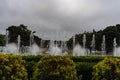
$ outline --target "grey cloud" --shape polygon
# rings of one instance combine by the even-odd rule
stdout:
[[[119,15],[120,13],[120,8],[119,10],[120,4],[120,0],[79,0],[0,0],[0,33],[4,33],[5,32],[5,28],[11,25],[17,25],[21,24],[21,23],[26,25],[29,26],[29,29],[37,31],[36,35],[41,36],[41,34],[45,34],[46,36],[50,36],[49,32],[50,33],[62,32],[61,33],[65,32],[68,32],[69,36],[71,36],[75,33],[78,33],[86,31],[91,31],[94,29],[98,30],[103,29],[107,26],[110,25],[114,25],[119,23],[120,19]]]

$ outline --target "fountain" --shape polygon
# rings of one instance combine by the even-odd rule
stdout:
[[[86,48],[86,35],[84,33],[83,38],[83,48]]]
[[[116,38],[114,38],[113,43],[113,56],[118,56],[117,51],[117,45]]]
[[[46,41],[41,39],[40,43],[40,47],[37,46],[37,44],[35,44],[34,39],[34,35],[35,31],[31,32],[30,37],[30,41],[29,46],[27,46],[21,45],[21,37],[22,36],[18,35],[16,43],[10,43],[9,38],[9,32],[10,31],[6,30],[5,43],[5,47],[0,46],[2,47],[0,47],[0,51],[4,53],[12,53],[22,55],[23,52],[26,55],[44,55],[44,53],[47,53],[49,55],[59,55],[63,56],[66,55],[81,56],[86,56],[91,54],[90,53],[92,54],[91,55],[96,55],[94,54],[98,51],[96,50],[95,49],[95,35],[93,34],[90,47],[91,47],[91,51],[91,53],[90,51],[88,48],[87,50],[86,39],[86,34],[83,35],[82,44],[83,45],[82,48],[80,44],[76,44],[77,42],[76,43],[76,38],[74,35],[72,39],[73,43],[72,44],[73,48],[72,50],[68,50],[67,41],[65,38],[67,37],[65,35],[64,37],[59,34],[57,36],[51,37],[50,44],[49,42],[48,47],[44,48],[45,47],[44,45],[44,41]],[[114,38],[113,45],[113,56],[120,56],[119,51],[120,53],[120,49],[119,48],[115,48],[117,47],[116,38]],[[106,51],[105,36],[104,34],[102,38],[101,49],[101,55],[105,55]],[[64,34],[65,33],[61,34],[64,35]],[[59,40],[61,41],[56,41]],[[43,35],[42,36],[43,38]]]
[[[43,47],[43,40],[41,39],[40,46],[41,50]]]
[[[50,50],[50,55],[62,55],[62,50],[59,48],[57,44],[55,44]]]
[[[9,40],[9,32],[10,31],[6,30],[6,34],[5,38],[6,46],[7,47]]]
[[[50,40],[50,41],[49,54],[52,55],[62,55],[62,50],[59,48],[57,42],[55,45],[54,40]]]
[[[19,34],[17,40],[18,40],[17,43],[18,41],[17,46],[17,50],[19,54],[20,52],[20,48],[21,38]]]
[[[83,48],[78,44],[74,47],[73,52],[73,56],[86,56],[87,55],[86,52],[85,48]]]
[[[105,35],[103,35],[103,39],[101,45],[101,51],[102,55],[105,55],[106,51],[106,47],[105,40]]]
[[[85,47],[86,43],[86,35],[84,35],[83,38],[83,49],[79,44],[75,45],[75,37],[73,37],[73,56],[86,56],[87,55]]]
[[[73,36],[73,49],[74,49],[76,44],[75,41],[75,36]]]
[[[92,38],[91,45],[91,49],[92,47],[91,52],[94,56],[95,54],[95,36],[94,33]]]
[[[34,32],[31,32],[30,37],[30,47],[32,50],[32,46],[34,43]]]
[[[5,41],[5,48],[4,46],[2,52],[5,53],[9,52],[8,51],[7,47],[8,49],[9,38],[9,32],[10,31],[6,30]]]

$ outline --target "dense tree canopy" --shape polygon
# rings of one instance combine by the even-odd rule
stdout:
[[[5,36],[1,34],[0,35],[0,46],[4,46],[5,41],[4,40]]]

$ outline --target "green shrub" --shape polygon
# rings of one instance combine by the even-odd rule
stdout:
[[[24,66],[23,67],[23,63],[26,62],[22,60],[22,57],[15,55],[11,55],[5,54],[7,55],[0,54],[0,80],[27,80],[27,72]]]
[[[93,76],[92,80],[120,80],[120,59],[116,58],[105,58],[104,60],[100,62],[96,65],[93,67]]]
[[[22,56],[22,59],[26,61],[26,63],[24,65],[27,70],[27,72],[29,75],[28,74],[28,79],[30,80],[33,76],[34,69],[36,65],[41,58],[43,56],[32,56],[28,55],[30,56]]]
[[[78,77],[82,75],[82,80],[91,80],[92,78],[92,73],[93,69],[92,69],[94,65],[98,64],[97,63],[93,63],[85,62],[77,62],[76,65],[77,75]]]
[[[97,63],[105,58],[102,56],[71,56],[73,57],[69,57],[75,62],[86,62],[93,63]]]
[[[42,59],[38,62],[37,66],[33,75],[34,80],[77,80],[76,73],[75,65],[73,61],[68,58],[60,56],[44,56],[46,57],[42,57]]]

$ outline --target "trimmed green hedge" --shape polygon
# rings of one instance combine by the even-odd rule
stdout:
[[[93,63],[97,63],[105,58],[106,57],[100,56],[71,56],[70,58],[75,62],[84,62]]]
[[[82,74],[82,80],[86,80],[90,79],[88,80],[92,79],[92,71],[93,71],[92,67],[100,61],[104,59],[104,57],[98,56],[64,56],[71,59],[72,61],[73,59],[73,63],[74,61],[76,65],[77,75],[79,78]],[[22,59],[26,61],[26,64],[24,64],[27,70],[29,75],[28,74],[28,79],[30,79],[34,76],[32,76],[34,71],[34,69],[37,63],[43,56],[21,56],[24,58]]]
[[[94,63],[82,62],[77,62],[76,65],[77,75],[78,77],[82,75],[82,80],[88,80],[92,79],[92,76],[93,66],[97,64],[98,63]]]
[[[73,61],[76,65],[77,76],[79,80],[81,80],[82,77],[82,80],[92,80],[92,78],[93,66],[94,66],[100,62],[100,61],[104,60],[105,57],[99,56],[64,56],[64,58],[70,58],[72,61],[73,59]],[[27,69],[28,77],[27,75],[28,79],[28,80],[32,80],[34,74],[32,73],[35,71],[35,67],[36,67],[38,62],[42,59],[43,56],[21,56],[21,60],[20,61],[22,60],[26,63],[22,63],[21,66],[23,64],[23,66]],[[8,59],[12,60],[10,62],[12,64],[14,64],[14,62],[12,62],[14,58],[12,59],[12,58],[4,58],[9,60],[8,61],[10,60]],[[16,55],[12,55],[10,56],[14,56]],[[50,57],[52,56],[48,56],[46,57]],[[6,53],[5,57],[7,55]],[[120,58],[120,57],[116,57],[119,58]]]

